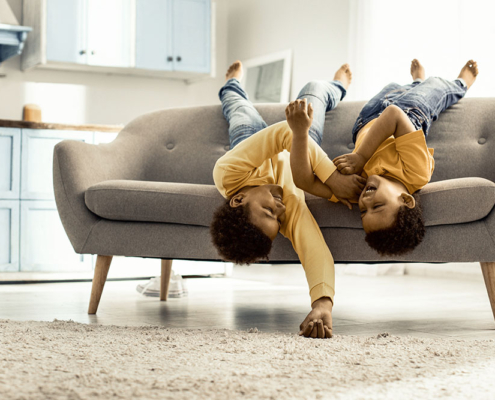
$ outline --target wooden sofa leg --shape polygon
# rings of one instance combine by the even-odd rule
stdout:
[[[480,262],[481,267],[484,279],[488,294],[493,314],[495,319],[495,262]]]
[[[98,255],[95,267],[94,276],[92,284],[92,288],[89,307],[88,314],[96,314],[102,293],[113,256]]]
[[[166,301],[168,297],[170,280],[171,276],[172,268],[172,261],[174,260],[162,259],[161,262],[161,271],[160,294],[160,300],[162,301]]]

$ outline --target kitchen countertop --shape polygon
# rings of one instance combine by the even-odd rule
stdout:
[[[125,125],[100,125],[96,124],[78,125],[61,124],[57,123],[36,122],[15,120],[8,120],[0,119],[0,127],[18,128],[33,129],[44,129],[67,130],[89,131],[110,132],[120,132]]]

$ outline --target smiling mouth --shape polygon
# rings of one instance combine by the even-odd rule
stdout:
[[[363,191],[361,195],[361,197],[367,197],[373,195],[377,190],[377,188],[375,186],[371,185],[367,185]]]

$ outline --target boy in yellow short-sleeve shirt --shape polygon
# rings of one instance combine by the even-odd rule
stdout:
[[[478,73],[477,63],[471,60],[464,65],[457,79],[451,82],[441,78],[429,78],[424,81],[425,73],[423,66],[415,58],[411,65],[411,72],[414,82],[409,85],[401,86],[394,83],[388,85],[364,106],[353,128],[353,141],[356,147],[352,153],[337,157],[333,160],[339,171],[344,174],[359,174],[367,179],[366,187],[361,194],[358,201],[367,243],[382,255],[401,255],[413,250],[423,239],[425,231],[419,199],[418,191],[430,181],[434,168],[433,149],[427,147],[426,139],[432,122],[436,120],[441,112],[461,99],[475,80]]]

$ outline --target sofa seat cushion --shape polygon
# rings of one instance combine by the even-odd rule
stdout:
[[[105,219],[126,221],[159,222],[203,226],[209,226],[214,210],[222,203],[223,198],[214,185],[143,181],[123,180],[112,180],[99,183],[89,188],[85,194],[85,203],[92,212]]]
[[[481,178],[460,178],[429,183],[419,193],[426,226],[446,225],[464,223],[480,220],[488,215],[495,205],[495,183],[489,180]],[[357,204],[353,205],[353,210],[351,211],[341,203],[331,204],[325,199],[306,194],[306,200],[307,204],[318,224],[323,227],[362,228],[360,213]]]
[[[92,212],[105,219],[125,221],[159,222],[201,226],[209,226],[214,211],[224,200],[213,185],[123,180],[114,180],[99,183],[89,188],[85,194],[86,205]],[[426,226],[445,225],[463,223],[479,220],[487,216],[495,204],[495,183],[481,178],[462,178],[431,183],[420,191]],[[308,206],[321,228],[362,228],[359,209],[355,204],[352,211],[340,203],[336,204],[307,194],[306,199]]]

